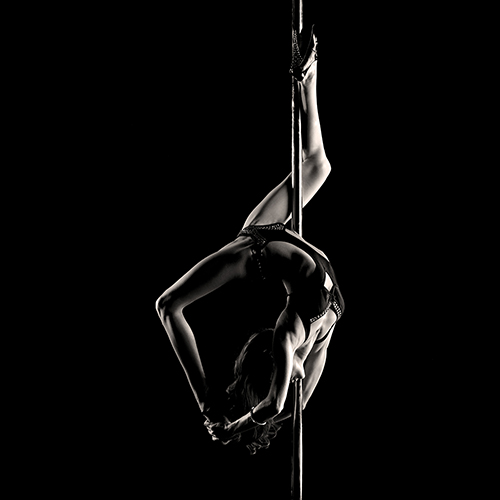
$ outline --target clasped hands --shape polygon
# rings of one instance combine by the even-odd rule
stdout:
[[[220,422],[212,422],[207,416],[204,424],[208,432],[211,436],[213,441],[220,441],[223,445],[227,445],[230,442],[234,440],[239,441],[240,437],[240,434],[233,434],[230,428],[230,421],[224,416],[224,421]]]

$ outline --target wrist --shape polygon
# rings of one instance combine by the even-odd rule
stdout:
[[[237,420],[228,424],[227,425],[226,430],[227,432],[231,437],[241,432],[240,428],[241,428],[240,417],[240,419]]]
[[[232,436],[249,430],[255,426],[250,418],[250,413],[243,416],[235,421],[228,424],[228,431]]]
[[[268,423],[267,422],[263,422],[257,421],[253,413],[255,407],[252,407],[250,411],[250,418],[253,423],[260,426],[264,426]]]
[[[213,392],[209,388],[207,384],[204,391],[203,396],[198,402],[199,408],[201,413],[208,418],[209,416],[214,417],[215,410],[218,406],[214,398]]]
[[[200,411],[204,416],[208,416],[212,409],[211,405],[206,399],[205,401],[201,401],[198,403]]]

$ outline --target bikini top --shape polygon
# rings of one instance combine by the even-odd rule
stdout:
[[[345,310],[345,304],[338,285],[336,277],[330,262],[295,232],[286,229],[283,223],[276,223],[267,225],[251,225],[244,228],[238,235],[250,236],[255,244],[254,253],[256,257],[260,278],[266,280],[267,274],[262,259],[262,249],[266,247],[269,242],[280,241],[289,243],[306,252],[314,261],[316,265],[313,274],[303,281],[289,297],[293,302],[306,330],[306,339],[309,334],[311,323],[325,315],[330,308],[336,313],[338,321]],[[326,281],[330,286],[330,290],[325,287]],[[328,337],[327,333],[321,340]],[[330,278],[331,284],[327,278],[327,274]]]

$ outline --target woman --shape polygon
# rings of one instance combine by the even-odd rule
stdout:
[[[331,264],[322,252],[305,241],[296,233],[285,228],[284,224],[291,218],[292,194],[292,182],[290,174],[251,212],[237,238],[214,254],[204,259],[161,295],[156,304],[158,313],[189,382],[200,409],[207,419],[205,424],[213,439],[226,443],[246,435],[250,440],[249,449],[253,454],[257,449],[267,446],[279,427],[277,423],[291,415],[284,409],[290,382],[297,378],[303,379],[303,398],[305,407],[323,371],[332,330],[344,311],[344,304]],[[224,418],[222,422],[213,422],[210,411],[209,390],[193,332],[183,316],[183,308],[232,280],[277,278],[282,280],[288,294],[286,306],[273,329],[260,332],[252,336],[243,349],[235,363],[235,381],[228,389],[233,405],[234,421]],[[295,44],[291,72],[299,83],[303,117],[303,199],[305,206],[324,183],[331,170],[323,145],[316,98],[317,64],[317,41],[313,27],[309,38]]]

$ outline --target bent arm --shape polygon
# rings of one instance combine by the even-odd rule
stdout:
[[[303,381],[303,408],[304,410],[316,387],[323,372],[326,363],[327,351],[326,347],[316,352],[312,352],[308,357],[304,365],[304,369],[306,375]],[[287,407],[275,420],[275,422],[280,422],[292,416],[292,409]]]
[[[278,356],[276,363],[276,369],[268,396],[254,408],[254,417],[257,422],[264,422],[274,417],[275,424],[281,422],[292,416],[292,409],[284,406],[291,379],[294,351],[292,342],[288,341],[282,342],[274,349],[274,357]],[[325,367],[329,340],[320,348],[311,352],[304,365],[305,373],[303,384],[303,408],[305,408],[317,385]],[[228,432],[232,435],[241,433],[252,429],[258,425],[252,419],[249,413],[229,425]]]
[[[306,336],[300,319],[291,308],[286,308],[280,317],[274,333],[273,346],[273,354],[275,365],[273,376],[268,394],[253,410],[253,420],[250,412],[228,426],[228,431],[230,435],[238,434],[252,429],[258,425],[256,422],[265,422],[277,416],[283,411],[289,388],[293,369],[294,354],[298,346],[302,344]]]
[[[250,430],[257,426],[257,422],[263,423],[277,416],[283,409],[288,391],[292,372],[294,351],[292,343],[288,337],[275,345],[273,351],[276,365],[268,396],[256,406],[253,411],[253,420],[250,412],[234,422],[229,424],[227,431],[231,435],[239,434]]]
[[[303,408],[305,408],[317,385],[320,379],[325,367],[327,355],[327,351],[326,346],[317,353],[311,353],[306,360],[304,368],[305,368],[306,377],[304,381],[303,396]]]

